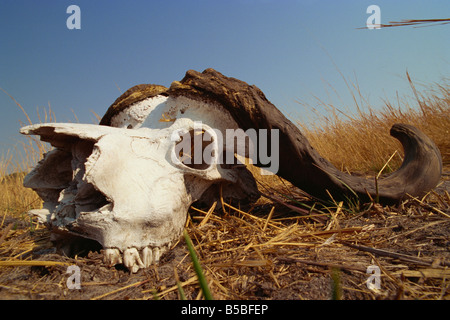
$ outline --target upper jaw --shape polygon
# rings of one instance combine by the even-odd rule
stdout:
[[[59,240],[64,241],[64,237],[80,237],[97,241],[105,250],[104,254],[105,262],[110,265],[122,263],[133,272],[158,262],[160,257],[181,235],[187,213],[188,203],[173,207],[160,206],[155,207],[143,194],[152,194],[152,199],[162,197],[154,193],[155,183],[147,180],[155,174],[148,162],[154,162],[152,150],[145,149],[145,153],[136,153],[134,141],[140,142],[149,137],[149,130],[143,129],[133,130],[93,125],[69,124],[48,124],[34,125],[22,128],[21,133],[41,135],[41,139],[49,142],[57,148],[47,153],[24,181],[24,185],[37,191],[44,201],[44,208],[30,211],[30,214],[35,215],[58,235]],[[175,167],[164,167],[164,175],[178,175],[173,178],[183,185],[181,176]],[[162,143],[168,143],[166,131],[161,131],[159,135],[151,137]],[[128,165],[119,168],[115,167],[122,157],[126,157],[123,163]],[[171,196],[180,193],[180,198],[190,199],[178,189]],[[131,179],[132,185],[123,185]],[[174,201],[165,200],[173,206]],[[124,195],[124,188],[128,192]]]
[[[166,246],[156,247],[147,246],[140,250],[136,248],[129,248],[122,251],[116,248],[109,248],[105,249],[104,254],[104,262],[110,266],[113,266],[117,264],[122,264],[129,269],[133,273],[137,272],[140,268],[148,268],[150,265],[158,263],[162,254],[166,252],[170,248],[170,244]]]

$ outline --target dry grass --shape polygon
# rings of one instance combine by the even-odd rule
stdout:
[[[1,158],[0,165],[0,228],[4,225],[5,219],[8,217],[22,218],[26,220],[31,219],[25,214],[29,210],[40,207],[42,202],[35,192],[30,189],[23,187],[23,180],[25,176],[37,162],[41,159],[43,154],[50,148],[36,139],[30,139],[20,144],[21,149],[17,148],[9,152]]]
[[[41,202],[40,198],[32,190],[24,188],[22,185],[23,179],[25,175],[28,171],[26,165],[25,167],[19,166],[20,170],[16,171],[13,173],[9,174],[6,168],[0,168],[0,226],[2,226],[6,217],[22,217],[25,219],[27,211],[33,208],[39,207]],[[11,158],[9,158],[8,162],[11,162]]]
[[[412,26],[416,28],[423,27],[427,27],[432,26],[449,24],[450,23],[450,19],[405,19],[407,20],[397,21],[392,21],[387,24],[381,24],[380,27],[382,28],[397,27],[408,26]],[[368,27],[363,27],[365,28],[357,28],[360,29],[365,29]]]
[[[448,184],[441,186],[422,199],[411,199],[396,207],[383,207],[373,203],[362,208],[336,203],[327,206],[313,202],[286,182],[274,177],[258,178],[265,197],[247,207],[234,204],[218,195],[219,200],[213,206],[204,208],[196,204],[190,210],[186,228],[193,242],[213,297],[221,299],[449,299],[450,226],[450,199]],[[39,207],[39,200],[34,193],[22,187],[23,171],[44,152],[31,141],[29,145],[23,144],[23,158],[8,158],[1,168],[0,249],[0,298],[53,299],[181,299],[180,285],[186,299],[202,299],[202,293],[185,244],[181,239],[168,254],[163,256],[160,265],[131,274],[120,268],[109,268],[103,265],[101,251],[73,257],[64,257],[54,252],[48,231],[32,221],[25,213],[28,209]],[[377,172],[399,146],[387,134],[393,122],[407,122],[418,126],[436,142],[442,152],[448,175],[450,145],[448,140],[450,87],[446,85],[436,85],[428,94],[420,94],[414,89],[420,109],[404,104],[400,110],[387,103],[383,112],[360,112],[355,116],[343,115],[346,119],[342,120],[337,109],[333,108],[330,116],[314,129],[304,128],[307,136],[320,153],[345,171]],[[81,270],[81,290],[69,290],[66,284],[68,264],[77,264]],[[381,274],[381,288],[373,291],[367,287],[367,266],[379,266]],[[5,168],[17,168],[18,174],[9,175]],[[399,164],[391,162],[392,170]]]
[[[418,92],[408,74],[410,85],[414,94],[413,106],[406,97],[394,103],[389,101],[385,101],[384,107],[377,111],[366,102],[355,85],[352,92],[357,110],[356,114],[352,115],[333,106],[323,104],[323,107],[329,110],[329,116],[321,117],[319,123],[312,125],[299,124],[307,138],[320,154],[331,161],[334,165],[344,171],[378,172],[392,155],[397,152],[390,163],[391,171],[396,169],[402,162],[402,148],[400,143],[389,135],[390,128],[395,123],[404,123],[416,126],[431,138],[439,148],[443,158],[444,166],[450,166],[450,85],[447,78],[443,84],[436,84],[423,93]]]

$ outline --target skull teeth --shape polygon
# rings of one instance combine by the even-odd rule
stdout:
[[[107,264],[111,266],[122,263],[123,260],[119,250],[117,249],[115,249],[109,248],[105,250],[104,255],[104,259]]]
[[[104,260],[109,266],[113,266],[117,264],[122,264],[132,272],[135,273],[140,269],[149,267],[150,265],[158,263],[161,256],[168,249],[165,247],[146,247],[139,251],[137,248],[130,248],[126,249],[122,252],[116,248],[109,248],[105,249],[104,254]]]
[[[129,248],[131,249],[126,249],[123,254],[123,262],[126,267],[133,273],[137,272],[140,268],[144,268],[145,267],[141,259],[140,258],[138,250],[135,248]]]

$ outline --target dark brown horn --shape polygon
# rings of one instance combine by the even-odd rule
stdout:
[[[414,196],[419,196],[435,187],[440,179],[442,171],[442,159],[438,148],[427,136],[413,126],[402,124],[393,125],[390,134],[402,143],[405,153],[405,159],[400,169],[378,181],[378,192],[376,186],[375,179],[367,179],[343,173],[318,154],[298,128],[290,121],[271,103],[267,99],[260,89],[237,79],[227,77],[212,69],[208,69],[201,73],[190,70],[180,82],[174,82],[166,93],[170,96],[186,96],[192,99],[218,103],[228,110],[240,127],[244,130],[251,129],[279,129],[279,166],[278,175],[313,196],[322,199],[329,199],[328,191],[335,200],[347,200],[357,195],[361,201],[366,201],[378,197],[380,202],[387,204],[395,203],[405,198],[408,194]]]

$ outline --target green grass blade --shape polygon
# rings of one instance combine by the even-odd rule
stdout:
[[[178,274],[175,267],[174,268],[174,275],[176,280],[176,284],[178,289],[179,295],[181,300],[187,300],[184,290],[180,281],[179,278]]]
[[[183,300],[187,300],[186,296],[185,295],[184,291],[181,285],[180,281],[177,281],[177,285],[178,291],[180,295],[180,299]]]
[[[332,300],[341,300],[342,298],[342,291],[340,275],[340,269],[338,268],[334,268],[333,267],[331,276],[332,278],[332,290],[331,295],[332,293]]]
[[[194,269],[197,275],[201,289],[206,300],[212,300],[214,299],[211,293],[205,277],[202,269],[196,254],[194,247],[190,238],[186,230],[184,230],[184,237],[193,263]]]

